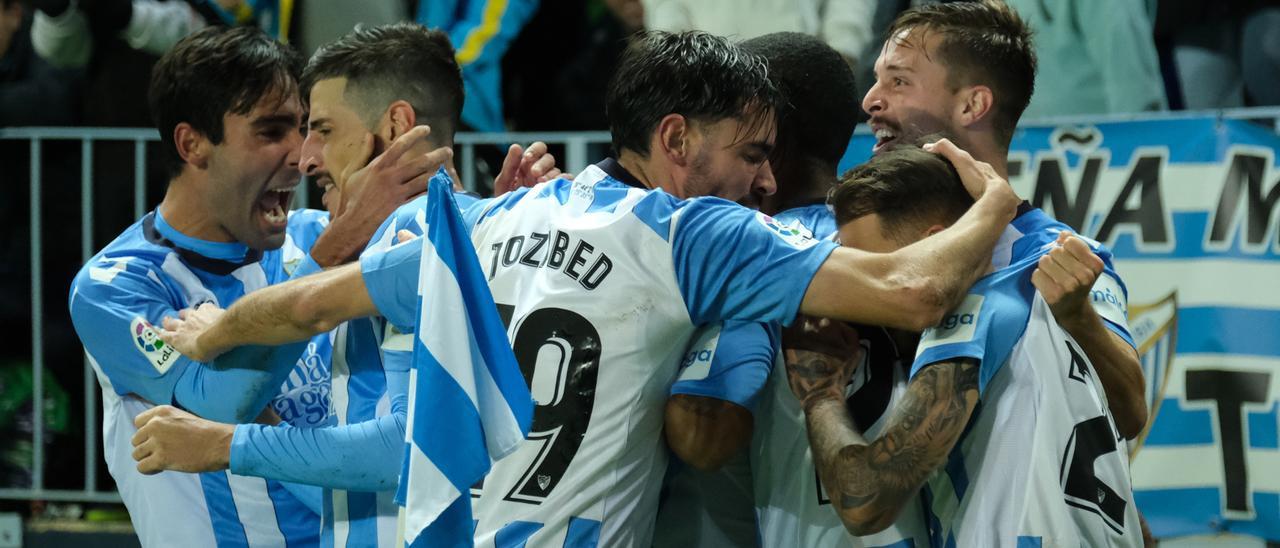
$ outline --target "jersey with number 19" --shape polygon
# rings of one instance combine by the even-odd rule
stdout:
[[[573,181],[557,180],[474,206],[464,214],[517,357],[537,405],[529,438],[516,452],[495,464],[474,503],[477,546],[649,546],[659,487],[668,461],[661,440],[664,404],[685,350],[699,325],[729,320],[789,322],[795,315],[810,280],[834,247],[728,201],[712,198],[680,200],[663,192],[646,190],[616,162],[608,160],[587,169]],[[371,283],[371,297],[382,306]]]

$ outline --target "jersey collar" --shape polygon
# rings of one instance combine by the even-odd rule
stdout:
[[[143,218],[142,222],[144,235],[151,243],[173,249],[185,262],[199,269],[218,275],[226,275],[241,267],[259,261],[263,251],[251,249],[239,242],[212,242],[198,239],[183,234],[167,223],[157,209]]]
[[[607,158],[595,165],[610,177],[628,186],[645,190],[651,190],[645,185],[637,178],[627,170],[616,160],[612,158]]]

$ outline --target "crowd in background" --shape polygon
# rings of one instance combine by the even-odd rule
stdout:
[[[448,31],[455,44],[467,87],[464,128],[473,131],[604,130],[603,89],[625,37],[641,29],[700,30],[745,39],[777,31],[801,31],[821,37],[850,61],[864,90],[871,84],[871,64],[886,24],[899,12],[922,0],[510,0],[503,2],[476,0],[9,0],[0,0],[0,127],[50,125],[148,127],[145,86],[151,64],[183,35],[208,25],[257,25],[308,53],[360,23],[378,24],[408,19]],[[1221,3],[1192,0],[1007,0],[1034,28],[1041,69],[1027,119],[1055,116],[1280,104],[1280,0],[1229,0]]]

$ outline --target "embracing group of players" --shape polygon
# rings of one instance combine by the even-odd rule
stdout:
[[[785,32],[736,43],[703,33],[644,33],[631,40],[608,87],[607,112],[616,155],[563,178],[543,144],[511,148],[490,200],[454,194],[536,405],[531,434],[472,491],[477,546],[1076,546],[1139,545],[1143,536],[1130,485],[1127,444],[1147,423],[1140,368],[1126,324],[1125,291],[1106,250],[1017,198],[1007,182],[1006,157],[1018,118],[1030,99],[1036,66],[1030,34],[1017,15],[998,2],[932,4],[904,12],[893,24],[875,67],[877,82],[861,101],[877,138],[874,158],[837,178],[836,167],[854,129],[858,96],[845,59],[815,38]],[[145,546],[392,546],[402,542],[393,495],[400,479],[421,245],[397,243],[422,234],[428,180],[456,181],[450,148],[464,97],[453,48],[444,34],[407,23],[354,30],[305,62],[255,29],[207,29],[182,40],[154,69],[149,98],[173,173],[164,201],[91,259],[72,283],[70,312],[103,389],[105,457]],[[287,209],[301,171],[323,187],[326,212]]]

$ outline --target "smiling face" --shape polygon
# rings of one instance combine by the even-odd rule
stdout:
[[[302,109],[295,90],[291,88],[285,92],[275,91],[265,94],[247,114],[224,114],[223,119],[224,134],[221,143],[210,146],[207,169],[211,186],[206,198],[209,211],[226,237],[255,249],[267,250],[279,248],[284,243],[288,209],[295,189],[299,181],[298,152],[301,142],[300,128]]]
[[[864,97],[862,107],[870,116],[869,124],[877,138],[872,153],[879,153],[897,143],[917,144],[918,139],[933,134],[960,135],[961,124],[953,118],[962,110],[961,100],[955,88],[948,83],[948,70],[939,61],[937,47],[943,38],[938,32],[920,32],[914,29],[905,29],[886,42],[874,68],[876,82]]]
[[[313,178],[315,182],[324,192],[322,200],[326,209],[334,216],[340,214],[343,192],[349,194],[354,190],[347,187],[346,176],[355,168],[363,167],[368,158],[362,158],[364,142],[371,132],[360,116],[345,99],[347,78],[332,78],[317,81],[312,88],[310,95],[310,111],[307,136],[303,144],[300,169],[305,174]]]

